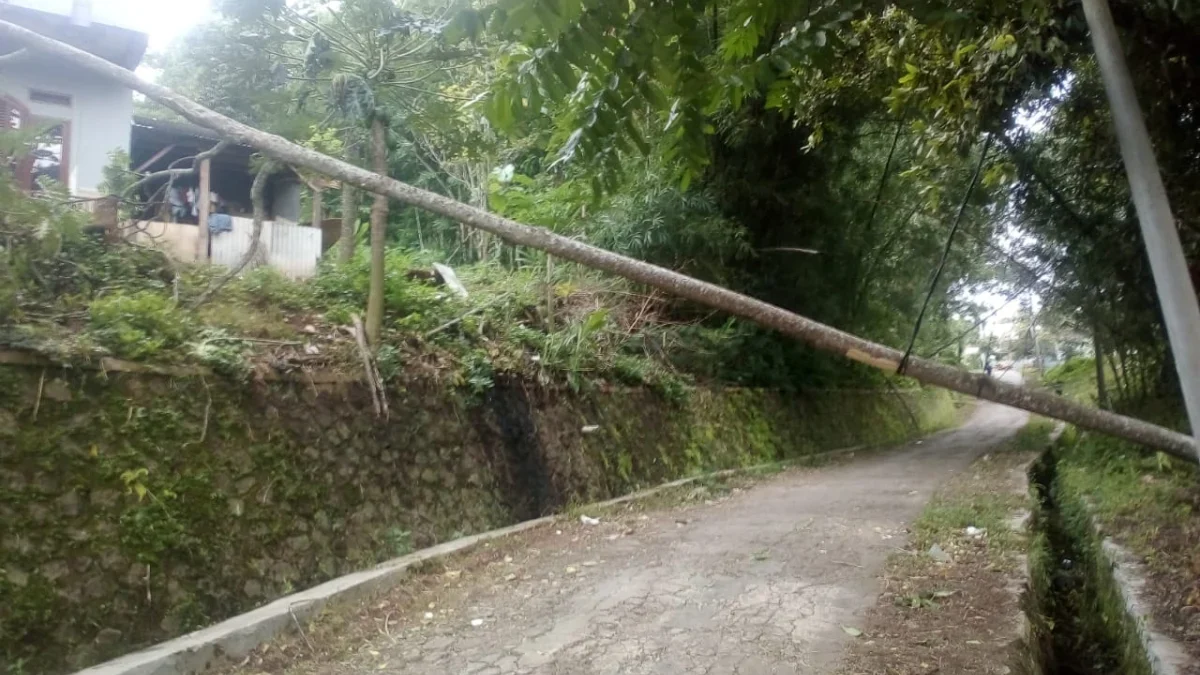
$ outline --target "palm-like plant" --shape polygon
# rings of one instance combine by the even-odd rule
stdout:
[[[364,137],[372,170],[388,174],[390,128],[421,112],[426,99],[446,95],[438,90],[439,76],[459,66],[471,53],[446,48],[440,34],[450,7],[424,15],[409,11],[391,0],[343,0],[336,4],[323,1],[293,4],[247,0],[230,0],[241,9],[225,8],[231,15],[245,17],[247,4],[258,10],[253,21],[258,29],[287,37],[287,50],[271,53],[287,68],[289,79],[297,85],[296,105],[306,106],[315,99],[323,102],[326,116],[324,124],[340,123],[348,159],[356,160]],[[376,195],[371,210],[371,280],[366,317],[367,338],[373,346],[378,345],[383,317],[384,251],[389,208],[387,197]],[[342,208],[356,208],[352,195],[347,195]],[[357,220],[343,217],[347,228]],[[342,255],[352,250],[348,245]]]

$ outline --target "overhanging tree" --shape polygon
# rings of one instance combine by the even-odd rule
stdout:
[[[194,122],[288,164],[303,167],[422,208],[499,236],[512,244],[534,247],[565,259],[609,272],[759,323],[819,348],[891,373],[901,368],[902,352],[874,343],[721,287],[579,242],[542,229],[524,225],[337,160],[225,117],[91,54],[5,21],[0,21],[0,33],[35,50],[54,56],[140,92]],[[921,381],[1017,407],[1160,449],[1195,462],[1197,447],[1193,438],[1146,422],[1084,406],[1046,392],[1027,389],[915,357],[906,361],[902,372]]]

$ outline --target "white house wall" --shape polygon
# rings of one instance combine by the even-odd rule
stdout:
[[[1,0],[7,4],[66,17],[78,16],[82,20],[133,30],[144,30],[150,27],[148,19],[144,12],[139,12],[137,3],[128,3],[124,0]]]
[[[301,279],[311,277],[316,273],[322,253],[322,229],[303,226],[284,221],[265,221],[261,232],[258,258],[251,267],[267,264],[289,277]],[[141,221],[130,233],[133,240],[162,249],[178,261],[195,263],[198,244],[199,227],[189,224]],[[253,219],[232,216],[232,230],[210,235],[211,263],[228,267],[236,266],[249,249],[253,231]]]
[[[98,188],[103,179],[102,170],[110,161],[109,155],[115,150],[129,151],[133,100],[131,91],[91,75],[63,67],[27,61],[4,66],[0,73],[0,93],[18,101],[39,119],[70,121],[69,164],[69,187],[72,193],[81,196],[99,196]],[[72,104],[70,108],[30,101],[30,89],[71,96]]]

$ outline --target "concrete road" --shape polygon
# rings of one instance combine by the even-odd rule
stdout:
[[[391,622],[389,633],[333,662],[298,664],[295,673],[519,674],[760,674],[823,673],[833,670],[854,626],[875,601],[886,556],[905,543],[905,530],[941,482],[967,466],[971,460],[1012,436],[1027,420],[1024,412],[984,402],[965,425],[892,452],[823,469],[789,471],[714,503],[650,511],[631,524],[610,518],[598,526],[564,525],[560,535],[550,531],[531,537],[493,570],[472,575],[439,596],[431,617],[416,615]]]

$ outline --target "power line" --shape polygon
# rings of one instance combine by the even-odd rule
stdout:
[[[903,374],[906,369],[923,322],[924,317],[948,260],[949,254],[952,248],[954,238],[960,226],[972,193],[978,181],[992,141],[992,136],[989,134],[981,151],[979,160],[964,195],[945,245],[938,267],[934,275],[916,322],[908,345],[897,369],[897,373]]]

